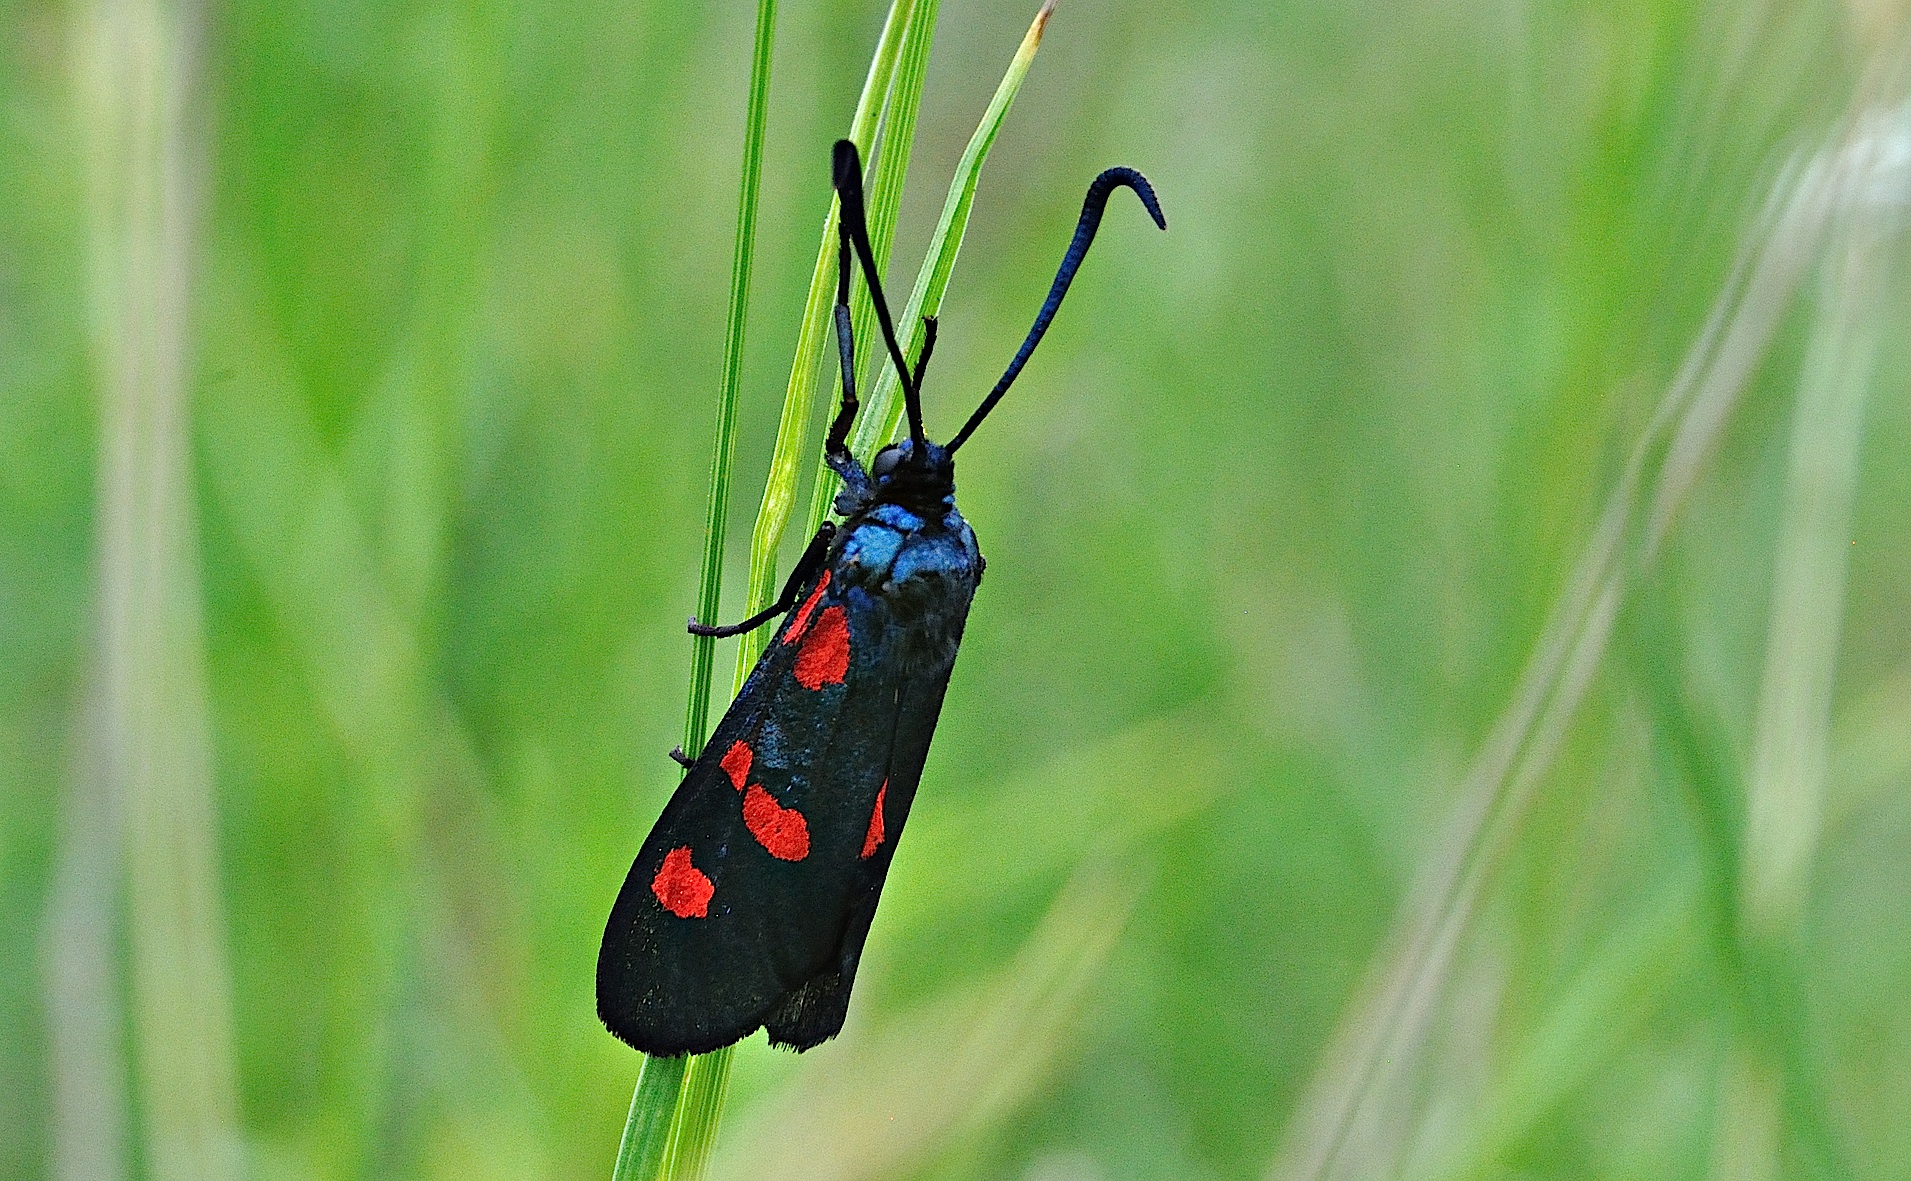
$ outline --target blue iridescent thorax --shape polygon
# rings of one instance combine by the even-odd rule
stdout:
[[[984,565],[973,532],[954,505],[953,461],[939,445],[929,442],[920,456],[906,440],[880,452],[867,476],[846,481],[846,494],[838,503],[846,518],[830,560],[830,569],[858,629],[890,636],[921,655],[950,662]]]
[[[849,583],[873,587],[923,578],[952,577],[973,581],[980,555],[972,530],[952,504],[932,523],[899,504],[880,504],[849,525],[837,560],[841,578]]]
[[[924,440],[919,454],[915,443],[905,439],[878,452],[866,475],[859,468],[846,475],[846,487],[836,506],[847,518],[832,564],[847,581],[876,589],[923,579],[966,582],[970,594],[980,574],[981,560],[974,535],[954,505],[953,459],[941,445]]]

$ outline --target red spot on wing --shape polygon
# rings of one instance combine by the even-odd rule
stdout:
[[[794,669],[795,678],[806,688],[816,690],[827,684],[842,684],[849,665],[850,640],[845,611],[839,604],[825,609],[817,619],[814,629],[807,635],[797,656]]]
[[[664,908],[680,918],[705,918],[708,913],[708,904],[714,893],[714,887],[710,879],[692,865],[690,848],[686,846],[673,849],[667,853],[652,883],[652,891]]]
[[[746,826],[759,843],[774,857],[788,861],[801,861],[808,855],[810,842],[807,821],[799,810],[782,806],[760,785],[750,785],[746,792],[742,812]]]
[[[868,859],[879,849],[885,838],[884,816],[883,812],[887,783],[886,778],[878,792],[871,815],[864,843],[860,855],[860,859]]]
[[[720,761],[720,766],[727,774],[737,791],[743,790],[753,762],[753,750],[744,742],[740,740],[734,742]]]
[[[782,641],[786,645],[796,643],[801,640],[808,627],[813,610],[830,582],[830,572],[826,569],[809,596],[799,609]]]

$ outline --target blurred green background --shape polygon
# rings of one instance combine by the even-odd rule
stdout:
[[[1120,201],[1044,350],[962,460],[962,502],[991,562],[842,1039],[801,1058],[744,1045],[714,1171],[725,1178],[1911,1177],[1911,333],[1900,224],[1911,182],[1904,4],[1065,2],[989,162],[926,395],[932,435],[963,419],[1021,339],[1095,170],[1124,162],[1158,185],[1169,234]],[[747,4],[250,0],[183,9],[142,0],[0,1],[0,1178],[607,1178],[639,1060],[594,1021],[591,978],[601,924],[639,841],[674,784],[723,326],[751,22]],[[847,125],[883,6],[785,3],[778,34],[725,615],[740,605],[744,545],[828,196],[827,145]],[[1028,2],[944,3],[891,279],[905,291],[957,157],[1032,13]]]

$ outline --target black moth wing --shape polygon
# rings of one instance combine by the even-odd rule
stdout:
[[[768,1025],[772,1040],[803,1050],[840,1031],[855,970],[895,845],[917,786],[973,586],[960,595],[949,642],[923,644],[923,613],[841,582],[825,571],[783,623],[645,841],[612,909],[597,964],[598,1015],[616,1036],[647,1054],[707,1053]]]

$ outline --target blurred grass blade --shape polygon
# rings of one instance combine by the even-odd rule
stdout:
[[[1273,1176],[1321,1179],[1382,1174],[1399,1148],[1381,1125],[1400,1102],[1483,887],[1514,833],[1596,672],[1632,579],[1650,565],[1707,457],[1761,361],[1806,268],[1819,256],[1830,221],[1856,194],[1880,182],[1874,163],[1854,159],[1850,147],[1867,122],[1855,117],[1806,167],[1790,169],[1779,179],[1704,327],[1637,444],[1509,702],[1472,767],[1445,836],[1402,905],[1395,931],[1373,961],[1368,981],[1347,1009],[1293,1122]]]
[[[1797,401],[1751,770],[1745,840],[1744,918],[1755,934],[1776,936],[1792,928],[1803,906],[1807,873],[1820,824],[1828,760],[1828,733],[1865,404],[1877,355],[1902,208],[1896,202],[1853,196],[1829,256]],[[1879,121],[1850,145],[1858,175],[1876,175],[1887,160],[1911,158],[1911,109]]]
[[[1791,1133],[1815,1162],[1818,1175],[1834,1179],[1852,1176],[1832,1131],[1831,1109],[1810,1044],[1808,1015],[1798,1003],[1803,994],[1795,956],[1771,954],[1746,939],[1741,907],[1741,838],[1746,790],[1730,744],[1690,706],[1681,675],[1682,654],[1686,651],[1659,579],[1640,585],[1629,613],[1629,656],[1657,741],[1666,751],[1692,802],[1704,881],[1706,934],[1729,1000],[1731,1042],[1725,1056],[1711,1144],[1714,1176],[1734,1178],[1776,1173],[1780,1127],[1778,1101],[1782,1087]]]
[[[906,354],[913,360],[922,345],[922,318],[937,315],[965,236],[967,223],[986,158],[1034,60],[1056,0],[1050,0],[1039,9],[962,156],[912,292],[898,322]],[[852,451],[866,463],[872,452],[895,435],[902,411],[895,371],[876,352],[874,365],[875,379],[864,373],[858,387],[868,392],[849,442]],[[808,521],[809,532],[815,532],[827,515],[838,484],[833,473],[822,472],[813,490]]]
[[[1700,940],[1704,902],[1697,875],[1682,867],[1647,892],[1638,910],[1610,934],[1562,986],[1552,991],[1550,1003],[1535,1023],[1534,1032],[1514,1044],[1507,1062],[1470,1112],[1463,1130],[1425,1167],[1412,1173],[1426,1181],[1473,1181],[1515,1173],[1518,1149],[1543,1121],[1591,1079],[1610,1069],[1613,1057],[1628,1045],[1627,1035],[1648,1021],[1666,995],[1689,981],[1690,948]]]
[[[1837,166],[1845,191],[1822,275],[1819,304],[1799,383],[1745,809],[1739,913],[1750,979],[1742,982],[1756,1026],[1735,1049],[1718,1128],[1715,1161],[1742,1176],[1781,1176],[1788,1132],[1826,1177],[1850,1176],[1824,1111],[1815,1069],[1796,1032],[1806,1027],[1793,943],[1806,908],[1810,871],[1821,828],[1829,764],[1830,726],[1865,408],[1885,321],[1907,194],[1911,192],[1911,106],[1862,119]]]
[[[79,729],[82,734],[62,798],[40,950],[49,1078],[49,1175],[62,1181],[124,1181],[132,1175],[127,1141],[131,1123],[127,1092],[121,966],[117,939],[119,887],[124,873],[123,834],[114,784],[106,773],[102,689],[96,683],[88,692]]]
[[[102,408],[97,522],[99,720],[106,792],[123,813],[135,1092],[147,1174],[159,1181],[225,1181],[240,1176],[242,1161],[208,711],[196,517],[191,481],[188,383],[194,235],[202,153],[189,130],[199,16],[191,5],[138,0],[78,9],[80,127],[86,132],[93,366]],[[117,1129],[99,1130],[108,1143]]]

